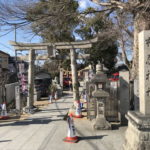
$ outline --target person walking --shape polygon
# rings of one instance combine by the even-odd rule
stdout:
[[[53,96],[52,89],[52,85],[50,85],[48,91],[49,104],[50,103],[52,103]]]

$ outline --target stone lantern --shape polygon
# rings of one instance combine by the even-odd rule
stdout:
[[[99,62],[96,67],[96,74],[92,80],[90,81],[95,84],[95,91],[93,91],[92,95],[96,100],[97,106],[96,115],[97,113],[96,119],[93,120],[93,125],[94,129],[101,129],[99,130],[107,129],[111,129],[111,124],[106,120],[105,115],[105,106],[106,100],[109,96],[109,93],[105,91],[106,87],[107,79],[106,73],[105,75],[102,70],[102,66]]]

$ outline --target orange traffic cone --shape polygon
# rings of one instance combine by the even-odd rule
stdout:
[[[64,142],[75,143],[79,141],[78,137],[76,136],[74,124],[73,119],[71,114],[70,114],[67,119],[68,125],[69,129],[68,127],[68,132],[67,137],[64,138]]]
[[[7,113],[6,104],[5,102],[4,102],[1,107],[2,109],[0,119],[8,119],[9,117]]]
[[[75,113],[73,116],[73,117],[78,118],[82,118],[83,117],[82,114],[81,108],[80,101],[76,101],[74,104],[76,108]]]

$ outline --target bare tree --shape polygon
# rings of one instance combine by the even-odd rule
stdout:
[[[133,37],[134,39],[133,32],[133,26],[132,28],[133,24],[132,17],[130,14],[126,13],[118,13],[116,17],[115,18],[116,20],[115,29],[117,33],[118,37],[119,47],[121,48],[122,52],[121,59],[127,66],[130,72],[132,72],[132,64],[131,57],[129,60],[128,55],[130,52],[130,56],[133,52]]]
[[[143,30],[147,30],[150,29],[150,18],[149,14],[150,10],[150,1],[148,0],[90,0],[97,4],[101,6],[101,11],[107,11],[108,15],[117,11],[121,12],[125,12],[130,13],[131,17],[132,15],[133,26],[134,30],[133,35],[129,33],[127,29],[126,31],[131,37],[133,36],[133,60],[131,65],[132,71],[130,71],[130,78],[133,79],[137,76],[138,72],[137,70],[138,66],[138,33]],[[124,40],[122,37],[121,42],[121,46],[123,50],[124,55],[125,53]],[[121,29],[122,27],[120,28],[120,21],[119,23],[119,28]]]

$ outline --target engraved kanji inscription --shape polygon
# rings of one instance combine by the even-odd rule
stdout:
[[[146,74],[146,80],[150,80],[150,70],[148,70]]]
[[[150,55],[147,56],[146,64],[149,65],[150,65]]]
[[[146,95],[149,96],[150,96],[150,88],[148,88],[147,92],[146,90]]]

